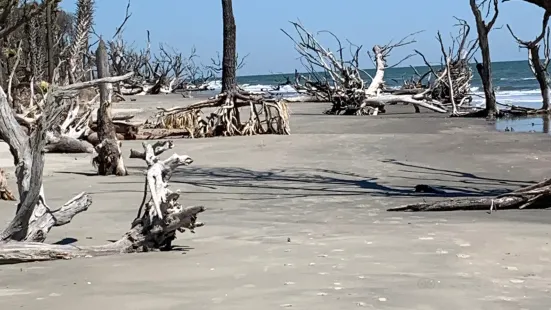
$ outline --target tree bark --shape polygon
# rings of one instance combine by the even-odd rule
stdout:
[[[46,3],[46,15],[47,25],[46,23],[47,31],[47,35],[46,42],[47,46],[48,68],[48,82],[51,83],[53,82],[54,68],[54,58],[53,35],[53,24],[52,17],[53,13],[52,11],[53,3]]]
[[[546,70],[541,61],[539,53],[539,45],[535,44],[529,48],[529,60],[533,69],[535,77],[538,82],[542,96],[542,110],[550,111],[550,94],[548,80],[548,75]]]
[[[232,90],[237,87],[236,80],[236,27],[234,15],[233,16],[232,0],[222,0],[223,22],[223,47],[222,82],[222,92],[226,92]]]
[[[495,11],[491,21],[487,24],[483,20],[482,14],[475,0],[470,0],[470,6],[475,18],[478,36],[478,41],[482,57],[482,64],[477,64],[477,70],[481,78],[484,89],[486,107],[485,108],[485,114],[490,118],[496,117],[499,112],[496,101],[495,91],[493,87],[491,64],[490,50],[488,37],[489,33],[493,26],[498,15],[498,6],[497,4],[498,0],[493,0]]]
[[[99,88],[100,92],[100,107],[98,110],[97,122],[98,126],[98,137],[101,142],[96,147],[97,156],[94,158],[94,162],[97,166],[99,175],[112,175],[123,176],[128,174],[124,164],[120,147],[120,142],[117,140],[115,127],[112,120],[111,112],[112,94],[113,88],[111,83],[102,83]],[[109,77],[109,67],[106,47],[104,41],[100,40],[98,48],[96,52],[96,58],[99,78],[105,78]]]

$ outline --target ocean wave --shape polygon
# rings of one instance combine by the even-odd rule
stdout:
[[[536,80],[536,78],[534,77],[529,77],[525,78],[501,78],[498,80],[503,81],[521,81]]]

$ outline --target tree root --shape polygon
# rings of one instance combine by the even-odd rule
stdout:
[[[108,255],[122,253],[129,253],[164,250],[171,248],[177,232],[184,232],[186,229],[193,233],[195,228],[205,225],[197,220],[198,214],[206,210],[203,206],[182,207],[179,203],[179,193],[169,190],[168,182],[174,170],[179,167],[191,164],[193,160],[188,156],[174,154],[167,159],[162,160],[155,155],[156,151],[153,146],[143,143],[145,158],[148,168],[143,202],[136,220],[133,221],[131,229],[127,232],[116,242],[105,245],[86,247],[78,247],[71,245],[56,245],[39,243],[35,241],[43,241],[50,228],[68,223],[75,214],[86,210],[91,203],[91,199],[89,195],[82,193],[70,201],[58,210],[50,212],[45,203],[39,203],[46,211],[41,213],[40,209],[35,209],[29,225],[29,238],[24,239],[25,242],[14,242],[0,243],[0,264],[9,264],[38,261],[44,261]],[[40,201],[45,202],[42,190]],[[142,206],[145,206],[145,212],[141,212]]]
[[[214,98],[185,107],[168,109],[158,108],[160,111],[157,116],[157,128],[187,129],[192,137],[232,136],[266,134],[290,134],[289,119],[289,113],[287,105],[284,101],[268,100],[237,89],[218,95]],[[241,108],[249,108],[249,118],[245,123],[241,121]],[[202,110],[213,107],[216,111],[203,119],[201,115]]]
[[[425,202],[387,209],[387,211],[404,211],[408,212],[431,211],[446,211],[469,210],[489,210],[489,211],[501,209],[501,210],[510,209],[544,209],[550,207],[549,203],[551,200],[551,179],[548,179],[543,182],[492,198],[479,198],[457,199],[448,200],[433,202]]]
[[[124,176],[128,174],[127,170],[124,165],[122,153],[121,148],[122,143],[114,139],[105,139],[95,147],[96,156],[92,160],[94,167],[98,167],[98,175],[111,175]]]

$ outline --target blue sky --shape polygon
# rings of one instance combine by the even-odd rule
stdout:
[[[233,0],[237,29],[237,47],[240,55],[250,54],[246,66],[237,74],[244,75],[293,72],[295,68],[302,68],[290,40],[279,29],[292,30],[289,22],[299,19],[310,31],[331,30],[344,41],[348,39],[356,44],[371,48],[375,44],[384,44],[392,39],[398,39],[412,32],[426,30],[416,36],[417,43],[394,50],[390,60],[398,60],[417,49],[424,53],[431,62],[438,62],[440,58],[439,45],[435,38],[437,30],[441,31],[446,40],[455,23],[454,16],[473,21],[468,0],[370,0]],[[222,51],[222,41],[221,0],[132,0],[131,5],[132,16],[125,28],[124,36],[127,41],[134,42],[136,47],[143,47],[146,39],[146,30],[150,30],[153,46],[165,43],[187,54],[194,45],[203,63],[210,63],[210,58],[216,56],[217,51]],[[504,26],[509,23],[519,37],[528,39],[537,36],[541,27],[542,10],[519,0],[514,0],[501,5],[501,13],[496,26],[504,28],[492,31],[490,38],[493,60],[498,61],[526,59],[526,51],[519,49]],[[96,0],[95,30],[106,37],[111,37],[124,17],[127,0]],[[62,7],[74,12],[76,0],[62,0]],[[421,58],[414,57],[403,64],[422,64]],[[368,68],[373,67],[366,54],[361,65]],[[330,37],[325,36],[320,40],[332,46]],[[471,33],[475,35],[474,21]]]

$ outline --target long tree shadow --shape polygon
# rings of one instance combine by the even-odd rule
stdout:
[[[210,190],[215,190],[217,194],[260,195],[269,197],[264,199],[276,199],[281,197],[294,198],[300,197],[349,196],[364,195],[390,197],[430,196],[435,197],[470,197],[498,195],[508,191],[503,188],[503,184],[510,186],[528,185],[529,182],[483,178],[472,174],[455,171],[428,168],[424,171],[405,171],[406,175],[413,174],[426,182],[432,180],[423,175],[430,172],[446,176],[447,180],[443,179],[438,181],[445,184],[437,186],[439,191],[431,193],[419,193],[415,192],[413,185],[397,186],[386,185],[382,180],[374,177],[366,177],[353,173],[324,169],[276,169],[265,171],[258,171],[241,168],[214,168],[188,167],[173,174],[172,182],[186,184]],[[426,169],[420,166],[413,166],[421,170]],[[460,186],[452,186],[453,183],[460,183]],[[409,178],[405,176],[388,178]],[[484,187],[492,187],[485,190]],[[232,190],[224,191],[224,188]]]
[[[211,192],[226,196],[226,200],[232,199],[245,200],[258,200],[288,198],[352,196],[368,195],[382,197],[466,197],[494,196],[502,194],[513,188],[529,185],[535,183],[521,181],[482,177],[472,173],[427,167],[390,159],[382,161],[386,164],[398,165],[407,168],[399,170],[388,170],[399,171],[398,175],[389,174],[385,180],[374,177],[368,177],[355,173],[324,169],[307,168],[275,169],[260,171],[236,167],[224,168],[189,167],[176,170],[172,175],[171,182],[190,185],[200,189],[196,191],[185,190],[187,194]],[[433,192],[415,192],[414,186],[420,183],[428,184],[439,191]],[[136,181],[127,181],[106,179],[99,184],[143,183],[143,179]],[[143,176],[144,166],[126,167],[134,174]],[[389,185],[388,182],[400,182],[406,185]]]

